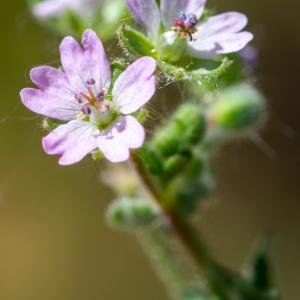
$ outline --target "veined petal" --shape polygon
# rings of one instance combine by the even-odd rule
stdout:
[[[156,68],[156,62],[153,58],[149,57],[142,57],[129,66],[124,72],[120,75],[115,83],[112,93],[113,97],[113,102],[115,106],[118,111],[124,114],[129,114],[135,112],[145,104],[151,99],[155,92],[155,77],[154,73]]]
[[[130,116],[123,116],[118,119],[110,128],[100,135],[97,139],[98,147],[103,153],[106,158],[112,162],[116,163],[121,162],[128,160],[130,153],[130,149],[134,149],[138,148],[142,146],[145,138],[145,132],[143,127],[134,117]]]
[[[60,155],[59,164],[62,165],[70,165],[78,162],[83,159],[86,155],[92,151],[97,148],[97,146],[95,134],[97,134],[97,129],[96,129],[88,123],[80,120],[73,120],[66,124],[60,126],[53,131],[45,137],[44,137],[42,141],[43,147],[46,153],[52,155]]]
[[[137,22],[146,28],[150,36],[153,38],[157,37],[160,28],[161,20],[159,9],[155,1],[156,0],[126,0],[128,8]]]
[[[170,27],[174,20],[178,18],[180,13],[183,12],[187,14],[192,14],[196,15],[199,20],[202,15],[205,7],[206,1],[207,0],[161,0],[161,4],[160,4],[163,22],[165,26],[166,27]]]
[[[198,31],[192,36],[194,37],[193,41],[189,42],[190,51],[193,55],[203,57],[213,57],[220,54],[225,54],[239,51],[243,48],[253,39],[253,35],[248,32],[240,32],[247,24],[247,17],[240,13],[234,12],[230,12],[208,18],[204,23],[198,25]]]
[[[56,91],[60,93],[63,92],[72,95],[72,91],[70,89],[70,85],[67,77],[63,71],[50,66],[41,66],[31,69],[30,74],[30,78],[34,84],[35,84],[41,89],[45,91],[46,90],[51,90]]]
[[[50,117],[55,119],[68,121],[74,119],[79,114],[80,110],[79,104],[72,100],[64,96],[64,94],[60,95],[55,93],[54,95],[50,92],[32,88],[25,88],[20,92],[21,99],[24,105],[32,111],[39,114]]]
[[[63,68],[73,88],[75,88],[80,91],[86,91],[86,82],[92,79],[95,80],[95,84],[96,92],[100,92],[103,88],[108,89],[111,81],[111,74],[110,65],[101,42],[94,31],[89,29],[84,32],[82,39],[82,46],[71,36],[65,37],[60,46],[61,60]]]

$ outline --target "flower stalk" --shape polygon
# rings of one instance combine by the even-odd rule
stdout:
[[[162,204],[163,202],[159,193],[148,176],[141,159],[136,151],[132,151],[131,158],[132,162],[145,188],[148,192],[155,204],[155,205],[159,207],[167,227],[169,227],[173,235],[179,240],[186,251],[193,259],[197,266],[199,271],[206,277],[211,288],[217,291],[219,288],[219,283],[215,281],[215,279],[206,276],[216,264],[210,255],[199,235],[188,223],[183,216],[174,210],[166,207]],[[222,299],[229,299],[226,295],[226,291],[222,290]]]

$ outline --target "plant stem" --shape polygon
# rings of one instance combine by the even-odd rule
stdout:
[[[195,238],[195,236],[199,236],[179,214],[173,210],[167,208],[163,205],[159,194],[145,171],[143,164],[137,153],[133,151],[131,158],[134,164],[135,168],[139,175],[145,187],[151,196],[155,203],[160,209],[167,223],[172,229],[175,235],[179,238],[186,249],[192,255],[196,261],[199,267],[203,272],[207,265],[211,263],[211,259],[206,250],[205,247],[199,239]]]
[[[144,186],[151,196],[155,204],[159,207],[167,225],[169,225],[173,233],[181,243],[183,247],[191,256],[196,263],[198,268],[208,281],[211,288],[219,297],[219,299],[226,300],[230,299],[224,286],[224,282],[217,277],[211,272],[219,268],[218,264],[216,264],[209,254],[205,246],[199,237],[199,233],[193,229],[181,214],[174,210],[164,206],[160,194],[149,177],[142,161],[137,152],[132,152],[131,159],[136,170]]]

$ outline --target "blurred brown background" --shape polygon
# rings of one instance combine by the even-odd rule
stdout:
[[[119,299],[138,300],[168,299],[163,288],[134,238],[128,235],[113,231],[105,225],[104,216],[106,204],[113,198],[113,193],[99,183],[99,176],[102,166],[88,159],[75,166],[64,168],[57,165],[56,158],[47,156],[42,151],[40,139],[42,134],[36,116],[22,107],[18,96],[19,90],[29,84],[28,73],[30,67],[55,61],[57,57],[57,42],[51,35],[32,20],[24,2],[20,0],[1,1],[0,18],[1,37],[0,58],[0,216],[0,300],[115,300]],[[254,243],[269,229],[275,233],[273,255],[278,283],[286,300],[297,300],[300,281],[300,180],[299,176],[300,158],[300,123],[299,119],[300,105],[299,79],[300,59],[300,4],[294,0],[243,0],[215,0],[208,3],[219,11],[238,10],[249,15],[251,30],[257,34],[255,43],[261,50],[260,63],[258,69],[258,83],[268,98],[272,118],[262,133],[263,140],[267,142],[276,155],[270,155],[250,139],[236,142],[222,148],[214,158],[218,187],[217,199],[205,212],[199,224],[211,247],[223,262],[236,268],[242,265]]]

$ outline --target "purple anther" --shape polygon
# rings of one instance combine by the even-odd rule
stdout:
[[[86,81],[86,84],[89,85],[95,85],[96,81],[94,79],[90,79]]]
[[[188,26],[191,27],[195,27],[197,25],[198,21],[198,19],[196,15],[192,14],[190,14],[187,19],[186,21]]]
[[[90,115],[91,114],[91,110],[88,104],[86,104],[82,106],[81,111],[84,115]]]
[[[182,12],[180,12],[178,16],[179,18],[180,19],[184,21],[188,18],[187,17],[186,13]]]
[[[82,99],[80,95],[76,94],[75,97],[75,99],[79,102],[77,103],[82,103]]]
[[[96,97],[98,101],[104,100],[102,99],[104,98],[106,94],[105,91],[102,91],[98,93],[97,97]]]

